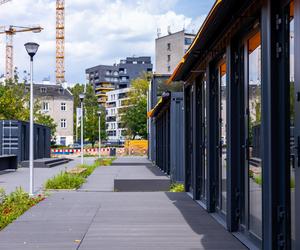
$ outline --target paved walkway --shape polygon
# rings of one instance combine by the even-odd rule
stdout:
[[[114,179],[122,179],[124,180],[129,179],[134,180],[141,179],[145,180],[149,179],[151,180],[164,179],[168,180],[168,177],[157,168],[152,166],[146,158],[142,157],[123,157],[116,160],[113,166],[97,168],[94,172],[88,179],[86,183],[79,189],[82,191],[114,191]]]
[[[61,192],[54,193],[48,198],[31,209],[13,223],[0,232],[0,250],[27,250],[39,249],[48,250],[52,249],[65,250],[69,249],[92,250],[144,250],[148,249],[163,250],[230,249],[247,249],[205,211],[184,193],[152,192],[96,192],[92,191],[99,188],[99,182],[102,174],[98,171],[90,177],[88,182],[85,186],[85,191]],[[109,168],[117,170],[118,168],[129,169],[134,166],[112,166],[103,168],[104,172]],[[105,188],[109,189],[111,184],[107,184]]]
[[[21,187],[27,192],[29,192],[29,168],[18,168],[17,171],[0,171],[0,187],[4,189],[7,193],[14,191],[17,187]],[[74,160],[66,164],[61,165],[51,168],[34,168],[34,191],[36,192],[40,191],[43,187],[44,183],[50,178],[62,171],[76,166],[76,165],[80,164],[80,158],[75,158]],[[88,164],[93,163],[94,158],[90,158],[86,157],[84,161]]]

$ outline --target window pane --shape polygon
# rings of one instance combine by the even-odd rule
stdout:
[[[227,151],[226,140],[226,97],[227,90],[226,75],[226,65],[225,63],[220,66],[219,70],[220,76],[220,105],[219,109],[220,119],[220,143],[221,149],[220,147],[221,152],[220,165],[220,173],[221,179],[220,177],[221,185],[221,209],[225,214],[226,212],[226,174],[227,162],[226,155]]]
[[[248,96],[248,139],[247,137],[248,150],[246,159],[248,159],[248,177],[249,199],[249,228],[251,232],[260,238],[262,237],[262,173],[261,130],[261,56],[260,33],[257,33],[248,40]]]
[[[295,93],[294,88],[295,90],[294,77],[294,22],[293,3],[289,6],[291,6],[290,11],[290,37],[289,41],[290,47],[290,79],[289,83],[290,93],[290,145],[290,171],[291,177],[290,181],[291,203],[291,231],[292,245],[292,249],[295,249],[295,167],[294,163],[295,159],[294,144],[295,146],[294,131],[294,117],[295,113],[294,108]]]

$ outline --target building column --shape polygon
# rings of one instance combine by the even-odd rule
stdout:
[[[288,48],[289,34],[289,21],[283,7],[279,1],[266,0],[263,5],[261,16],[262,66],[262,136],[263,154],[262,158],[263,164],[262,175],[263,199],[263,239],[262,248],[266,250],[277,249],[290,249],[290,214],[289,210],[290,202],[289,184],[290,180],[289,129],[289,114],[288,110],[289,104],[289,52]]]

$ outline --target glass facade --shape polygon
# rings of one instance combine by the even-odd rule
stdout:
[[[300,249],[296,222],[299,221],[296,211],[299,206],[297,179],[299,175],[300,134],[299,130],[300,118],[299,114],[300,90],[298,71],[294,69],[298,67],[296,54],[300,52],[297,46],[297,24],[300,25],[300,19],[295,13],[300,13],[300,3],[296,6],[293,1],[289,2],[266,1],[262,3],[257,3],[253,9],[245,7],[244,12],[231,13],[229,6],[223,9],[230,14],[243,14],[252,19],[227,28],[221,27],[219,31],[223,31],[224,39],[218,40],[215,46],[202,45],[200,41],[189,52],[194,55],[193,59],[185,58],[185,66],[179,69],[178,78],[185,78],[180,80],[186,80],[185,91],[185,147],[186,187],[195,199],[203,201],[205,209],[219,218],[229,231],[236,232],[236,236],[250,241],[259,249]],[[212,37],[220,37],[217,31]]]
[[[294,105],[295,100],[294,95],[295,97],[295,89],[294,58],[294,52],[295,54],[294,45],[294,5],[292,1],[289,10],[289,22],[290,20],[289,27],[289,63],[290,61],[289,70],[289,93],[290,91],[289,100],[290,105],[289,110],[290,117],[289,121],[290,131],[290,185],[291,202],[291,248],[296,250],[295,245],[295,139],[294,135],[295,125],[295,103]]]
[[[247,125],[246,146],[247,144],[246,159],[248,176],[246,185],[248,185],[249,209],[249,230],[261,239],[262,233],[262,169],[263,165],[262,160],[262,156],[261,117],[261,105],[262,101],[261,92],[261,52],[260,33],[258,32],[248,40],[248,67],[247,102],[246,107]]]
[[[219,184],[219,195],[220,193],[219,202],[219,209],[226,215],[226,184],[227,175],[226,171],[227,165],[226,156],[227,152],[226,131],[226,124],[227,114],[226,110],[227,90],[226,67],[226,63],[222,63],[219,67],[219,146]]]

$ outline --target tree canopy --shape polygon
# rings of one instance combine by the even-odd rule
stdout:
[[[29,103],[29,92],[26,92],[25,84],[20,84],[15,81],[11,80],[7,81],[5,85],[0,85],[0,119],[14,120],[29,121],[30,116]],[[48,126],[51,130],[51,135],[54,136],[56,129],[56,125],[53,119],[48,115],[41,113],[41,108],[40,103],[38,99],[36,99],[34,105],[34,120],[36,123]]]
[[[129,94],[129,98],[127,102],[128,107],[122,110],[120,116],[121,114],[121,121],[124,127],[127,128],[127,135],[134,139],[138,137],[145,139],[147,138],[147,95],[149,84],[149,74],[144,74],[139,77],[131,82],[131,88]]]
[[[101,111],[101,139],[106,139],[105,120],[105,107],[98,107],[97,97],[94,90],[93,85],[89,84],[86,88],[84,103],[84,139],[88,141],[93,144],[99,139],[98,111]],[[76,131],[76,123],[77,117],[76,108],[80,107],[80,103],[79,94],[84,92],[84,85],[77,84],[70,89],[74,97],[74,131]],[[80,128],[79,126],[77,133],[79,139],[80,137]]]

